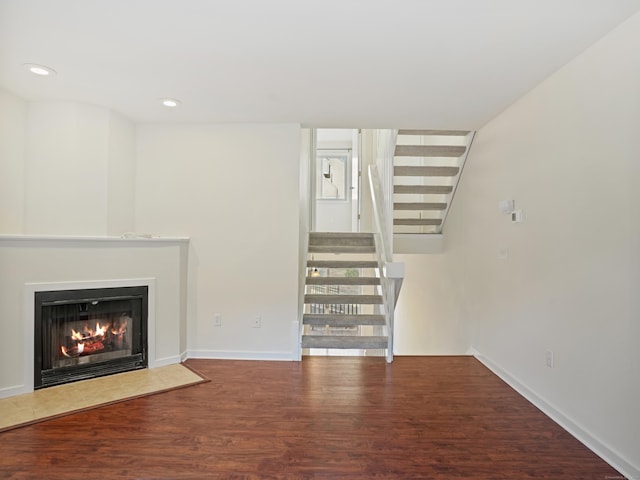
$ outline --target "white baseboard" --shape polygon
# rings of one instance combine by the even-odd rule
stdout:
[[[33,392],[33,388],[27,385],[15,385],[17,386],[6,387],[0,389],[0,399],[7,398],[15,396]]]
[[[565,414],[529,388],[506,370],[476,350],[472,348],[468,352],[482,363],[505,382],[559,425],[623,475],[629,480],[640,480],[640,468],[633,465],[614,450],[578,424]]]
[[[263,352],[241,351],[204,350],[189,350],[187,353],[187,358],[200,359],[242,360],[273,361],[296,361],[296,352]]]
[[[181,354],[176,356],[166,357],[165,358],[157,359],[153,361],[149,360],[149,365],[148,365],[150,369],[155,368],[176,364],[183,362]]]

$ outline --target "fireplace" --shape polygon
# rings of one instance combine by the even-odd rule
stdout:
[[[147,332],[148,286],[123,287],[35,292],[34,390],[40,388],[147,367]]]

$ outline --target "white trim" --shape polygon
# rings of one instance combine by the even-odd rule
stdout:
[[[33,392],[33,388],[29,389],[27,385],[15,385],[17,386],[6,387],[0,389],[0,399],[7,398],[24,394]],[[33,378],[33,373],[32,376]]]
[[[301,322],[297,321],[291,321],[291,329],[293,350],[291,360],[298,361],[302,360],[301,339],[301,332],[300,328]]]
[[[630,480],[636,479],[640,480],[640,469],[626,460],[618,453],[572,419],[559,409],[532,390],[506,370],[473,348],[468,352],[520,394],[578,440]]]
[[[150,370],[152,368],[156,368],[161,367],[182,363],[183,360],[181,355],[177,355],[177,356],[166,357],[161,359],[158,359],[153,362],[153,367],[149,366]]]
[[[195,359],[207,359],[230,360],[247,360],[270,361],[299,361],[296,357],[296,352],[283,352],[235,351],[213,350],[188,350],[188,358]]]
[[[34,315],[34,297],[36,292],[45,291],[55,291],[100,288],[112,288],[132,286],[148,286],[148,307],[147,311],[148,319],[147,333],[148,347],[148,368],[154,368],[170,364],[164,363],[167,359],[156,360],[155,301],[156,295],[155,278],[136,278],[132,279],[119,279],[88,281],[36,283],[24,283],[24,317],[23,321],[24,355],[24,363],[23,378],[25,382],[23,388],[17,394],[34,392]],[[176,361],[170,363],[180,363]]]

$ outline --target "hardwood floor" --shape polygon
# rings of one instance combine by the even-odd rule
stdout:
[[[95,409],[0,434],[0,478],[23,479],[232,479],[237,478],[352,479],[458,479],[619,479],[623,477],[501,381],[472,357],[398,357],[389,365],[379,358],[314,357],[298,362],[269,362],[190,360],[186,364],[210,378],[211,382]]]

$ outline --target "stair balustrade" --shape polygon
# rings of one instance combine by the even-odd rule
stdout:
[[[393,262],[392,253],[392,246],[389,241],[391,237],[387,229],[388,214],[383,193],[383,187],[379,177],[376,165],[369,165],[369,182],[373,206],[375,225],[374,238],[376,246],[376,253],[383,297],[384,313],[388,336],[387,361],[392,363],[393,357],[394,312],[404,276],[404,263]]]

